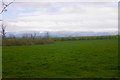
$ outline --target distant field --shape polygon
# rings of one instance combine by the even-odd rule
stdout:
[[[36,45],[26,46],[3,46],[3,78],[47,78],[91,78],[112,78],[117,77],[118,55],[118,44],[117,39],[113,39],[115,40],[88,40],[70,41],[56,42],[53,44]]]

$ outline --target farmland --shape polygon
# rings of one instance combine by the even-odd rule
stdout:
[[[90,40],[64,41],[60,41],[54,42],[54,44],[34,45],[13,46],[3,46],[2,50],[3,54],[2,52],[3,58],[2,56],[3,66],[3,78],[113,78],[117,77],[118,69],[117,70],[118,64],[118,44],[117,39],[105,39],[103,40]]]

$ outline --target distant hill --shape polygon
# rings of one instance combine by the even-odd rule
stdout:
[[[50,37],[69,37],[72,36],[70,37],[81,36],[105,36],[116,35],[119,33],[117,31],[113,32],[97,32],[89,31],[91,32],[86,31],[88,32],[84,31],[42,31],[43,32],[39,31],[21,31],[19,32],[7,32],[6,36],[9,37],[13,35],[16,37],[21,37],[26,34],[29,35],[34,34],[32,35],[36,34],[37,37],[44,37],[46,34],[48,32]]]

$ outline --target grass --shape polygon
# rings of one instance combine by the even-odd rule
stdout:
[[[117,39],[113,39],[115,40],[90,40],[74,41],[70,41],[56,42],[53,44],[36,45],[26,46],[3,46],[3,58],[2,56],[3,62],[3,78],[113,78],[117,77],[118,69],[117,70],[118,64],[118,48],[117,43],[118,45]]]

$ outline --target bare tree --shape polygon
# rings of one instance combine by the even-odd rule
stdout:
[[[29,38],[29,34],[25,33],[24,33],[22,37],[23,38]]]
[[[5,32],[6,28],[6,24],[5,26],[2,22],[1,28],[2,26],[2,32],[1,30],[2,38],[5,38],[6,36],[6,30]]]
[[[35,32],[33,35],[32,33],[30,37],[33,39],[35,39],[37,34]]]
[[[2,0],[2,9],[0,13],[1,14],[6,11],[7,11],[7,7],[11,5],[15,0],[14,0],[11,2],[7,4]],[[6,36],[6,30],[5,32],[6,28],[6,25],[3,24],[3,20],[0,20],[2,23],[1,28],[2,32],[1,30],[2,38],[5,38]]]
[[[7,7],[11,5],[15,0],[14,0],[11,2],[7,4],[2,0],[2,9],[0,13],[1,14],[6,11],[7,11]]]
[[[50,38],[50,37],[48,30],[45,34],[45,38],[48,38],[46,39]]]

